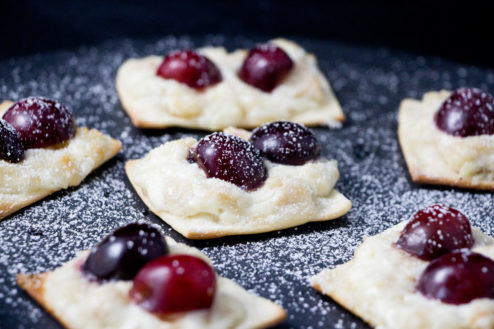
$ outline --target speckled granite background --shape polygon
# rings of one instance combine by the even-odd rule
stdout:
[[[409,217],[419,208],[435,203],[443,203],[458,208],[466,214],[474,225],[479,226],[488,234],[494,234],[494,193],[417,186],[411,182],[397,140],[397,109],[403,97],[421,97],[427,90],[452,89],[462,86],[475,86],[494,93],[494,71],[459,65],[436,58],[427,58],[392,52],[382,49],[370,49],[312,40],[296,40],[318,56],[320,67],[329,79],[349,120],[340,129],[314,128],[321,143],[323,156],[338,159],[341,178],[336,187],[353,202],[353,208],[347,215],[334,221],[309,224],[296,228],[258,235],[231,237],[208,241],[190,241],[183,238],[146,209],[133,190],[125,176],[123,166],[126,160],[141,157],[151,149],[167,141],[185,136],[201,137],[205,132],[176,129],[145,131],[134,128],[119,103],[114,86],[115,71],[126,58],[163,53],[175,48],[203,46],[208,44],[225,45],[230,49],[252,46],[257,40],[209,36],[204,38],[170,37],[157,40],[120,40],[107,42],[97,47],[43,54],[0,62],[0,99],[16,100],[31,95],[41,95],[57,99],[74,111],[77,124],[97,128],[122,141],[123,152],[90,175],[81,186],[56,193],[0,222],[0,328],[60,328],[58,324],[15,285],[15,275],[20,272],[37,272],[50,270],[73,257],[76,251],[89,248],[119,225],[138,220],[156,223],[174,239],[202,249],[212,260],[219,274],[229,278],[251,291],[280,303],[288,310],[288,318],[279,328],[368,328],[364,323],[310,287],[307,279],[321,270],[348,261],[364,236],[375,234]]]

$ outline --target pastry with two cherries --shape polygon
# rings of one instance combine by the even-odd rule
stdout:
[[[135,190],[144,202],[153,212],[185,237],[193,239],[205,239],[231,235],[262,233],[300,225],[312,221],[323,221],[337,218],[347,213],[351,207],[351,202],[334,188],[339,176],[336,160],[327,160],[321,156],[320,144],[314,134],[306,127],[292,122],[280,121],[264,125],[250,132],[236,128],[231,128],[205,136],[199,140],[190,137],[168,142],[156,148],[140,159],[127,162],[126,173]]]
[[[121,103],[134,125],[140,128],[164,128],[173,126],[214,131],[233,126],[241,128],[254,128],[269,122],[281,120],[289,120],[308,125],[332,125],[337,124],[346,118],[329,84],[318,67],[315,56],[306,52],[302,47],[293,42],[283,39],[276,39],[263,44],[258,45],[248,51],[243,49],[228,53],[223,47],[207,47],[194,50],[176,50],[164,56],[150,56],[139,59],[129,59],[119,68],[116,80],[116,86]]]
[[[400,328],[404,329],[455,328],[487,329],[494,327],[494,239],[471,225],[466,215],[456,209],[441,205],[433,205],[420,210],[414,214],[411,220],[403,222],[375,236],[366,238],[356,251],[352,260],[335,268],[324,270],[311,279],[312,285],[320,292],[327,295],[374,327],[385,329]]]
[[[208,258],[198,250],[176,242],[170,238],[164,238],[159,230],[153,226],[142,223],[133,223],[119,228],[104,239],[93,250],[80,252],[75,258],[52,271],[39,274],[19,274],[17,278],[18,284],[59,321],[66,327],[72,329],[92,328],[96,329],[113,328],[123,328],[134,329],[142,328],[175,329],[185,328],[236,329],[265,328],[283,321],[285,314],[283,308],[268,300],[250,293],[230,280],[217,275]]]
[[[30,97],[14,103],[6,101],[0,104],[0,172],[0,219],[4,218],[18,210],[39,200],[56,191],[80,184],[83,179],[92,171],[117,154],[121,148],[120,142],[96,130],[85,127],[77,127],[72,113],[67,107],[54,100],[41,97]]]
[[[404,99],[400,105],[398,134],[400,143],[413,181],[419,183],[445,185],[484,190],[494,190],[494,98],[487,92],[474,88],[461,88],[453,92],[445,91],[426,93],[422,100]]]

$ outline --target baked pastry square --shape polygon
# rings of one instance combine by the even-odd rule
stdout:
[[[121,148],[120,142],[105,135],[95,129],[89,129],[85,127],[81,127],[76,130],[74,137],[63,143],[52,147],[31,149],[26,150],[24,161],[17,163],[13,163],[0,159],[0,219],[4,218],[18,210],[35,202],[61,189],[79,185],[84,178],[92,171],[117,154]],[[0,118],[13,103],[6,101],[0,104]]]
[[[465,136],[453,135],[438,128],[435,118],[439,110],[447,100],[454,96],[452,92],[443,90],[438,92],[429,92],[424,95],[422,100],[406,99],[400,104],[398,123],[398,134],[400,143],[412,180],[417,183],[440,185],[446,185],[484,190],[494,190],[494,135],[486,133],[475,135]],[[453,113],[450,117],[450,124],[460,125],[455,118]],[[492,126],[494,117],[490,118],[486,117]],[[465,88],[453,93],[456,94],[469,89]],[[457,111],[457,116],[461,117],[461,112]]]
[[[400,328],[405,329],[454,328],[494,328],[494,300],[490,298],[476,298],[469,302],[457,305],[426,297],[420,291],[423,274],[433,263],[455,253],[467,255],[477,253],[489,258],[490,264],[494,258],[494,239],[482,233],[479,229],[473,228],[473,243],[470,250],[454,251],[430,262],[415,256],[398,247],[400,235],[407,225],[412,231],[417,225],[408,226],[408,222],[403,222],[375,236],[364,238],[363,242],[356,250],[353,259],[332,269],[325,269],[311,279],[312,286],[322,293],[329,296],[338,303],[374,327],[383,329]],[[434,243],[433,239],[428,241],[429,245],[420,256],[427,257],[432,255],[433,245],[441,247],[441,243]],[[444,280],[451,272],[444,269],[442,273],[436,272],[437,282]],[[435,238],[441,241],[450,236],[450,232],[445,233],[438,230]],[[426,237],[426,230],[411,238],[417,243],[417,236]],[[443,222],[435,220],[435,224]],[[486,267],[481,272],[487,272]],[[443,291],[443,296],[448,294]],[[443,210],[439,211],[444,215]]]
[[[346,118],[328,82],[318,68],[315,56],[308,53],[296,43],[283,39],[276,39],[269,42],[284,51],[293,60],[293,66],[275,89],[269,92],[261,90],[246,83],[238,77],[238,72],[248,54],[248,50],[239,50],[229,53],[222,47],[209,47],[197,49],[198,53],[206,57],[205,61],[211,65],[216,65],[218,71],[214,77],[214,84],[198,90],[173,79],[164,79],[156,74],[163,60],[162,56],[151,56],[139,59],[129,59],[119,68],[116,80],[116,87],[122,105],[135,126],[142,128],[163,128],[175,126],[189,128],[195,128],[213,131],[223,129],[232,126],[244,128],[253,128],[268,122],[279,120],[288,120],[308,125],[321,125],[336,124]]]
[[[213,304],[210,309],[189,311],[161,316],[147,311],[132,301],[128,294],[133,281],[112,281],[100,283],[90,280],[83,275],[80,268],[89,253],[86,251],[79,254],[76,258],[53,271],[39,274],[19,274],[17,278],[18,284],[64,326],[71,329],[86,328],[100,329],[107,328],[123,328],[136,329],[140,328],[179,329],[209,328],[213,329],[230,328],[242,329],[257,328],[265,328],[281,322],[285,317],[285,311],[279,306],[268,300],[250,293],[230,280],[222,277],[217,277],[216,290]],[[210,263],[209,259],[197,249],[178,243],[167,236],[166,240],[170,255],[190,255],[198,257]]]
[[[190,161],[189,152],[197,147],[198,141],[193,138],[185,138],[166,143],[154,149],[141,159],[128,161],[125,168],[128,177],[137,193],[148,207],[158,216],[184,236],[191,239],[207,239],[230,235],[262,233],[291,227],[314,221],[323,221],[337,218],[347,213],[351,207],[351,202],[334,188],[339,176],[337,161],[319,158],[301,165],[289,165],[279,164],[266,160],[262,162],[266,167],[266,177],[262,184],[254,189],[247,190],[227,181],[216,178],[209,178],[199,165]],[[239,129],[226,129],[227,134],[217,133],[210,135],[235,136],[246,144],[250,136],[249,132]],[[243,152],[237,151],[236,156],[241,156]]]

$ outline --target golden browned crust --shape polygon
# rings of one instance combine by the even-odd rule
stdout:
[[[471,179],[457,175],[447,174],[448,169],[446,163],[437,155],[437,163],[445,169],[442,175],[432,174],[428,173],[425,169],[421,167],[418,157],[421,155],[415,153],[413,145],[408,132],[407,133],[406,125],[415,124],[407,118],[407,114],[415,109],[408,105],[419,101],[411,99],[404,99],[401,103],[399,108],[398,125],[398,137],[400,146],[405,159],[412,181],[419,184],[424,184],[448,186],[471,189],[481,190],[494,191],[494,181],[474,181]],[[445,91],[441,91],[440,93],[445,93]],[[421,133],[417,131],[416,133]]]
[[[24,290],[38,303],[52,316],[60,323],[65,327],[70,329],[71,327],[55,314],[53,310],[47,302],[44,296],[44,285],[45,279],[48,273],[33,274],[27,274],[21,273],[17,275],[16,280],[18,285]]]

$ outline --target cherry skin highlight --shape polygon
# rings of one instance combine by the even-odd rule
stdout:
[[[212,267],[202,259],[194,256],[182,254],[163,256],[149,263],[141,269],[135,278],[131,289],[129,293],[130,298],[140,306],[148,311],[158,313],[169,313],[180,312],[210,308],[213,304],[216,287],[216,276]]]
[[[202,89],[216,84],[222,81],[222,76],[218,68],[214,63],[204,56],[192,50],[177,50],[167,55],[164,59],[157,71],[157,75],[166,79],[173,79],[190,87],[196,89]]]
[[[209,178],[217,178],[234,184],[246,190],[252,190],[262,185],[267,178],[267,170],[259,153],[250,143],[239,137],[225,134],[221,132],[216,132],[201,139],[197,145],[189,159],[197,163],[204,171]]]
[[[278,86],[289,73],[293,67],[294,64],[290,57],[281,48],[269,43],[256,46],[250,50],[238,73],[239,78],[248,84],[265,92],[270,92]]]
[[[396,245],[405,251],[423,260],[432,260],[442,255],[457,249],[472,247],[474,242],[470,224],[468,219],[464,214],[457,210],[443,205],[433,205],[420,210],[414,214],[411,220],[404,228]]]
[[[82,270],[90,279],[105,280],[129,280],[133,279],[140,269],[149,262],[159,257],[168,253],[168,247],[164,239],[159,230],[152,226],[146,224],[136,223],[132,223],[118,229],[108,236],[94,248],[83,265]]]
[[[314,134],[304,126],[296,123],[285,121],[271,122],[252,131],[251,142],[261,153],[264,156],[273,162],[292,165],[302,165],[311,160],[317,159],[320,154],[320,146]]]
[[[463,249],[446,254],[434,260],[426,267],[419,280],[416,288],[421,293],[428,298],[440,300],[445,303],[457,305],[467,303],[478,298],[494,298],[494,261],[480,254]]]
[[[0,160],[4,160],[8,161],[12,163],[18,163],[24,159],[24,148],[21,140],[19,135],[15,129],[8,123],[0,118]]]
[[[42,148],[63,142],[72,138],[75,134],[76,128],[73,116],[70,110],[56,101],[40,97],[29,97],[18,102],[11,106],[3,115],[3,119],[13,126],[18,133],[25,149],[34,148]]]
[[[444,132],[457,137],[464,137],[484,135],[494,135],[494,98],[489,94],[479,89],[473,88],[461,88],[454,92],[444,101],[439,110],[435,114],[434,119],[437,127]]]

